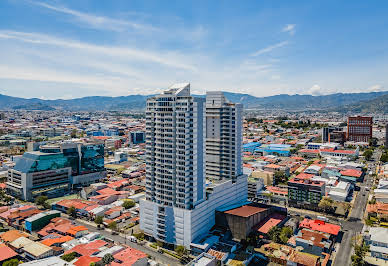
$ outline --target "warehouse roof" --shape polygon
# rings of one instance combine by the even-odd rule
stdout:
[[[227,211],[224,213],[236,216],[244,217],[248,217],[261,212],[268,210],[267,208],[262,208],[248,205],[244,205],[244,206]]]

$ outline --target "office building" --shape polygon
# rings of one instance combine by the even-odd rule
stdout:
[[[347,133],[347,137],[348,141],[359,142],[367,142],[371,139],[372,135],[373,117],[365,117],[357,116],[355,117],[348,117]]]
[[[39,151],[25,152],[22,157],[17,160],[14,168],[8,171],[7,183],[7,191],[12,195],[21,199],[30,201],[34,200],[37,196],[44,195],[50,197],[56,197],[61,196],[67,193],[71,187],[87,185],[105,177],[104,158],[104,146],[99,143],[89,143],[68,141],[56,144],[47,144],[39,146]]]
[[[210,179],[220,180],[225,179],[235,179],[237,175],[242,175],[242,127],[241,123],[242,119],[242,105],[231,103],[225,98],[223,93],[215,91],[206,93],[206,177]]]
[[[130,143],[133,144],[137,144],[144,143],[145,141],[145,132],[141,131],[133,131],[131,132],[130,133]]]
[[[104,158],[104,146],[103,142],[99,141],[84,142],[80,141],[67,141],[53,144],[48,144],[40,146],[40,151],[44,153],[63,153],[63,154],[72,170],[71,175],[72,175],[71,182],[72,186],[79,186],[88,185],[105,177]]]
[[[218,177],[211,181],[206,181],[205,174],[205,161],[206,119],[205,100],[201,98],[196,98],[190,95],[190,84],[175,84],[162,94],[149,98],[147,102],[146,123],[146,199],[140,201],[140,228],[150,237],[171,244],[189,246],[192,241],[207,234],[210,229],[215,223],[215,209],[231,204],[245,203],[247,198],[247,180],[244,175],[233,173],[225,177]],[[233,169],[242,169],[241,160],[235,160]],[[215,127],[221,127],[221,120],[217,120]],[[238,147],[242,148],[241,144],[242,140],[235,138],[239,142]],[[225,135],[220,136],[221,141],[227,139]],[[242,121],[235,122],[235,126],[241,125]],[[221,165],[214,169],[223,169]]]
[[[9,170],[6,185],[7,193],[23,200],[31,201],[38,196],[43,195],[50,197],[56,197],[61,196],[68,192],[70,187],[71,169],[66,158],[60,153],[43,153],[39,151],[25,152],[22,157],[17,162],[14,168]]]

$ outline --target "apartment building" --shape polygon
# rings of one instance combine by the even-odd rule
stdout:
[[[355,117],[348,117],[347,133],[347,137],[348,141],[361,142],[367,142],[371,139],[372,135],[373,117],[365,117],[357,116]]]
[[[322,198],[325,194],[325,183],[321,181],[316,181],[309,179],[301,179],[296,177],[288,181],[288,202],[290,206],[302,207],[307,208],[313,208],[317,207]]]
[[[147,236],[171,244],[182,245],[189,247],[192,241],[206,235],[215,222],[215,212],[216,208],[239,203],[245,203],[247,198],[247,180],[242,173],[242,164],[241,159],[234,159],[228,154],[231,163],[230,170],[235,168],[234,173],[224,174],[223,169],[228,169],[220,161],[215,165],[216,159],[227,154],[223,152],[214,153],[211,163],[213,173],[208,181],[205,177],[206,137],[206,124],[214,124],[214,129],[219,128],[218,135],[219,141],[213,140],[218,143],[232,142],[229,137],[234,134],[235,141],[240,143],[235,145],[242,150],[242,139],[237,131],[241,132],[242,121],[234,121],[235,127],[234,132],[229,131],[229,136],[221,133],[221,119],[206,120],[205,99],[197,98],[190,95],[190,83],[172,85],[168,90],[161,94],[147,100],[146,120],[146,199],[140,201],[140,227]],[[217,144],[209,141],[209,147],[216,148]],[[220,103],[224,95],[218,95]],[[233,126],[233,120],[229,124]]]
[[[225,179],[230,179],[235,180],[236,176],[242,174],[242,117],[242,105],[231,103],[225,98],[223,92],[215,91],[206,93],[206,177],[210,179],[220,180]]]

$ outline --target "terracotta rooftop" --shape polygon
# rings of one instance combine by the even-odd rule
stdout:
[[[261,212],[268,210],[267,208],[263,208],[247,205],[246,205],[227,211],[224,212],[224,213],[236,216],[244,217],[248,217]]]
[[[11,242],[23,236],[26,237],[30,236],[28,234],[17,230],[10,230],[5,232],[1,234],[0,235],[0,239],[5,242]]]
[[[6,260],[10,259],[18,255],[14,250],[4,244],[0,244],[0,262],[2,262]]]
[[[311,220],[306,218],[300,223],[299,227],[302,228],[306,228],[322,232],[328,233],[332,235],[338,235],[339,231],[340,231],[341,227],[338,225],[327,223],[323,221],[319,220]]]

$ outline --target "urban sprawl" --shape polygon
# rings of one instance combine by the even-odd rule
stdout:
[[[344,266],[359,262],[386,266],[388,261],[388,118],[380,114],[350,114],[345,116],[340,113],[265,111],[244,109],[243,104],[230,102],[221,91],[208,91],[205,97],[191,96],[190,83],[174,84],[162,93],[148,98],[144,112],[111,111],[107,112],[31,111],[16,110],[0,112],[0,264],[7,265],[97,266],[102,265],[122,266],[135,265],[190,265],[194,266],[237,265],[269,265]]]

